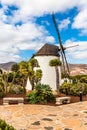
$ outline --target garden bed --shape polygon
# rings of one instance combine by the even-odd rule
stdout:
[[[21,97],[25,98],[25,94],[11,94],[9,93],[4,96],[6,97]],[[4,104],[3,103],[3,98],[0,98],[0,105]],[[16,104],[18,102],[12,101],[11,100],[10,104]],[[26,101],[25,102],[26,104]]]
[[[67,95],[61,93],[60,95],[59,93],[59,97],[62,97],[67,96],[71,97],[71,103],[79,102],[80,101],[80,97],[79,96],[75,96]],[[85,95],[83,96],[82,97],[82,101],[87,101],[87,96]]]
[[[21,97],[25,98],[25,94],[6,94],[5,98],[6,97]],[[79,102],[80,101],[80,97],[76,96],[70,96],[72,95],[68,96],[71,97],[71,103]],[[83,96],[82,99],[82,101],[87,101],[87,96]],[[0,98],[0,105],[4,104],[3,103],[3,98]],[[68,95],[63,94],[59,94],[59,97],[63,97]],[[54,103],[49,103],[43,105],[55,105],[55,101]],[[28,104],[27,100],[24,100],[24,104]],[[16,104],[16,102],[11,102],[11,104]],[[39,103],[38,105],[40,105]]]

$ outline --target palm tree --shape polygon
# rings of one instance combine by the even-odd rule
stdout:
[[[0,74],[4,73],[3,72],[1,68],[0,69]]]
[[[53,67],[55,67],[56,75],[56,88],[58,92],[59,89],[59,75],[58,66],[61,66],[61,61],[58,59],[52,59],[51,61],[50,59],[49,65]]]
[[[32,88],[33,91],[36,80],[40,81],[39,80],[41,79],[42,75],[42,73],[40,76],[40,73],[41,73],[43,72],[39,70],[39,71],[38,73],[36,69],[36,72],[34,69],[35,67],[39,67],[38,61],[34,58],[32,58],[27,62],[23,61],[19,63],[20,68],[20,72],[25,75],[26,79],[27,79],[28,76],[30,81]],[[37,76],[37,72],[38,74],[39,76]],[[38,79],[36,78],[40,78]]]
[[[2,81],[4,84],[5,89],[5,93],[7,93],[8,81],[8,72],[4,72],[2,75]]]
[[[35,71],[35,69],[33,68],[37,67],[35,68],[39,67],[39,63],[38,63],[37,59],[33,58],[31,58],[28,63],[29,65],[29,78],[31,82],[32,86],[32,91],[34,88],[35,83],[38,83],[36,82],[40,80],[38,79],[41,79],[42,75],[42,71],[40,69]],[[37,74],[38,72],[38,76]],[[41,72],[41,76],[40,74]]]
[[[17,73],[19,72],[19,64],[16,63],[12,65],[11,70],[13,73],[13,77],[12,84],[13,84]]]
[[[28,76],[29,72],[29,67],[28,62],[24,61],[21,61],[19,64],[19,71],[22,75],[23,78],[22,78],[24,86],[25,86],[26,80]]]
[[[0,87],[2,87],[4,92],[7,93],[8,81],[8,72],[6,71],[5,73],[0,67]]]
[[[19,71],[27,77],[29,69],[28,62],[25,61],[21,61],[19,64]]]

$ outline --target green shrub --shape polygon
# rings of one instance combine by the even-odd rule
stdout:
[[[5,93],[1,92],[0,93],[0,98],[3,98],[5,95]]]
[[[33,104],[37,103],[37,98],[36,100],[37,95],[36,97],[36,91],[33,91],[25,95],[28,97],[29,101],[29,103]]]
[[[19,85],[12,85],[11,87],[10,85],[9,92],[9,93],[14,94],[20,94],[25,92],[23,91],[25,91],[23,87]]]
[[[85,83],[79,83],[75,84],[69,83],[63,83],[60,88],[59,90],[62,94],[63,93],[67,95],[71,95],[78,96],[80,95],[80,92],[82,92],[84,96],[85,95],[87,94],[87,84]]]
[[[2,81],[0,83],[0,92],[3,92],[4,90],[4,85]]]
[[[74,95],[79,96],[80,94],[81,91],[83,95],[86,95],[87,93],[87,84],[85,83],[78,83],[75,85],[74,94]],[[77,88],[78,89],[76,89],[76,88]],[[75,92],[76,91],[76,94]]]
[[[59,89],[60,92],[65,94],[68,95],[70,94],[70,89],[72,88],[72,84],[69,82],[64,82]]]
[[[80,92],[80,87],[76,85],[73,85],[70,90],[70,95],[79,96]]]
[[[81,83],[87,83],[87,77],[81,77],[80,80]]]
[[[74,76],[70,76],[68,77],[72,80],[73,84],[75,84],[79,82],[83,83],[87,83],[87,75],[78,75]]]
[[[0,119],[0,130],[17,130],[12,126],[8,125],[5,121]]]
[[[35,86],[35,91],[33,91],[30,93],[26,95],[29,99],[29,102],[32,103],[44,103],[51,102],[55,101],[55,98],[49,85],[46,85],[39,83]]]

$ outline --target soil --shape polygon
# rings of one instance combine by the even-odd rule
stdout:
[[[11,94],[9,93],[4,96],[6,97],[21,97],[25,98],[25,94]],[[3,98],[0,98],[0,105],[4,104],[3,103]],[[17,104],[17,102],[11,101],[10,104]],[[25,102],[26,104],[26,99]]]
[[[22,97],[26,100],[24,100],[24,104],[28,104],[28,102],[26,98],[25,99],[25,94],[6,94],[5,98],[6,97]],[[69,95],[70,98],[71,96],[71,103],[79,102],[80,101],[80,97],[78,96],[73,96]],[[87,94],[86,96],[82,96],[82,101],[87,101]],[[49,103],[47,104],[43,104],[46,105],[51,105],[55,106],[57,104],[53,103]],[[56,97],[63,97],[68,95],[60,94]],[[0,105],[4,104],[3,103],[3,98],[0,98]],[[11,102],[9,103],[11,104],[16,104],[18,103],[13,101]],[[39,103],[38,105],[40,105]]]
[[[60,97],[68,96],[71,97],[71,103],[79,102],[80,101],[80,97],[78,96],[74,96],[62,94],[59,94],[59,98]],[[87,95],[83,95],[82,97],[82,101],[87,101]]]

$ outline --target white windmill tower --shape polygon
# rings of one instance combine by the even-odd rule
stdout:
[[[58,53],[59,49],[58,46],[51,44],[45,44],[34,56],[35,60],[36,58],[40,66],[40,68],[42,71],[42,76],[41,83],[46,84],[47,84],[53,89],[51,90],[56,90],[56,75],[55,68],[50,66],[49,64],[50,60],[57,59],[61,58],[60,57]],[[61,81],[61,76],[60,67],[58,67],[59,71],[59,81]]]

